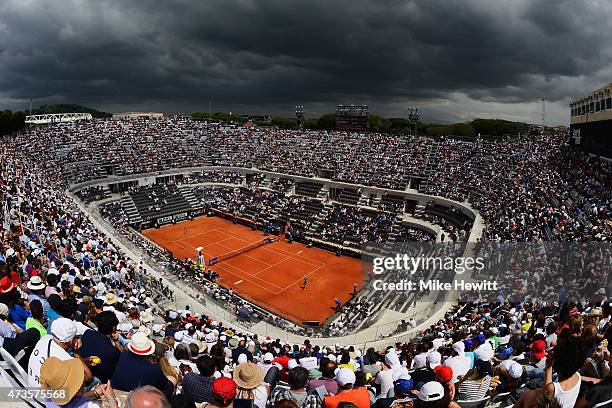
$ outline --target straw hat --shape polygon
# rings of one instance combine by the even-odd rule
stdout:
[[[46,285],[45,284],[42,280],[40,276],[32,276],[29,281],[28,280],[27,287],[31,290],[39,290],[44,289]]]
[[[236,349],[239,345],[239,340],[237,337],[233,337],[229,340],[228,345],[228,347],[233,350],[234,349]]]
[[[128,343],[127,348],[133,353],[137,355],[145,356],[153,354],[155,350],[155,343],[147,337],[146,333],[140,332],[136,332],[132,337],[130,342]]]
[[[144,311],[140,312],[140,318],[141,322],[146,323],[150,322],[153,320],[153,316],[148,312],[147,311]]]
[[[233,373],[233,378],[239,387],[247,389],[251,389],[255,388],[260,385],[263,380],[265,375],[262,369],[257,365],[251,362],[248,362],[237,365]]]
[[[63,361],[55,357],[49,357],[42,365],[40,371],[40,378],[41,384],[44,389],[57,390],[65,390],[65,393],[58,393],[52,398],[55,403],[59,405],[64,405],[71,401],[81,388],[84,380],[84,370],[83,365],[79,359],[73,358]]]
[[[105,304],[107,305],[111,305],[115,304],[118,300],[117,296],[114,293],[110,292],[105,295]]]

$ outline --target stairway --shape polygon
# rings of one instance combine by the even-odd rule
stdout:
[[[421,219],[422,219],[425,213],[425,205],[419,204],[415,205],[414,218]]]
[[[311,235],[317,236],[316,234],[319,227],[326,218],[333,205],[331,202],[329,202],[324,204],[323,208],[320,213],[315,216],[313,221],[308,227],[307,232]]]
[[[126,195],[128,196],[123,197],[120,201],[122,207],[129,219],[129,224],[137,224],[143,221],[130,195]]]
[[[192,187],[186,185],[182,185],[177,188],[193,210],[198,209],[202,207],[201,203],[198,201],[193,193],[193,191]]]
[[[357,203],[358,206],[368,206],[375,207],[375,205],[370,205],[368,196],[362,194],[359,199]]]
[[[327,198],[329,195],[329,191],[328,187],[325,187],[325,186],[321,188],[317,196],[317,198],[322,199],[327,199]]]

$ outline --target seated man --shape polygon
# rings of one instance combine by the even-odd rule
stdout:
[[[92,357],[99,357],[101,361],[97,364],[92,364],[91,370],[94,376],[98,378],[101,383],[106,383],[112,376],[116,365],[121,354],[116,328],[118,324],[118,320],[115,314],[111,311],[103,311],[95,316],[92,321],[96,325],[98,330],[86,330],[81,339],[82,345],[78,352],[83,359],[89,359]]]
[[[336,363],[333,362],[327,359],[327,361],[322,367],[322,376],[318,379],[314,379],[309,381],[307,387],[307,391],[310,392],[320,387],[325,387],[327,393],[331,395],[335,395],[338,391],[338,385],[335,379],[335,371],[337,367]]]
[[[271,397],[272,404],[275,404],[283,400],[289,400],[295,402],[299,408],[300,407],[316,408],[321,406],[321,401],[317,394],[308,394],[305,389],[308,379],[309,372],[305,367],[298,366],[289,370],[288,376],[289,390],[285,389],[277,389]]]
[[[172,395],[174,390],[174,386],[170,380],[165,376],[160,366],[152,362],[149,357],[155,352],[155,344],[142,332],[138,332],[133,335],[131,340],[127,346],[127,351],[123,352],[120,357],[111,380],[113,388],[123,391],[131,391],[139,387],[150,385],[155,387],[160,390],[168,397]]]
[[[61,360],[67,360],[73,357],[67,351],[75,346],[74,342],[77,332],[77,327],[75,322],[66,318],[59,318],[54,320],[51,326],[51,333],[41,338],[36,344],[29,359],[28,368],[28,382],[30,387],[40,387],[40,370],[43,363],[50,357],[56,357]]]
[[[336,380],[338,384],[338,393],[334,396],[325,396],[324,403],[325,408],[337,408],[340,403],[346,402],[354,404],[359,408],[370,408],[370,394],[365,387],[354,388],[356,381],[356,375],[350,368],[340,368],[336,374]]]

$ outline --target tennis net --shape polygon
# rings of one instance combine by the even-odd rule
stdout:
[[[219,262],[224,261],[228,259],[252,250],[279,240],[275,237],[267,237],[263,239],[250,244],[238,249],[219,255],[215,257],[211,257],[208,262],[209,266],[213,265]]]

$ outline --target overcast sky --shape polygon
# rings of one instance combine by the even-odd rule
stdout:
[[[447,122],[469,120],[475,117],[495,117],[540,123],[540,98],[546,98],[547,124],[568,124],[569,100],[612,81],[611,1],[603,0],[355,0],[0,0],[0,108],[23,109],[31,97],[35,106],[47,103],[77,103],[113,112],[131,110],[159,110],[167,112],[208,110],[208,100],[213,102],[213,110],[293,116],[295,104],[304,104],[307,118],[333,111],[338,103],[369,104],[371,112],[385,116],[406,116],[407,106],[417,105],[425,122]]]

